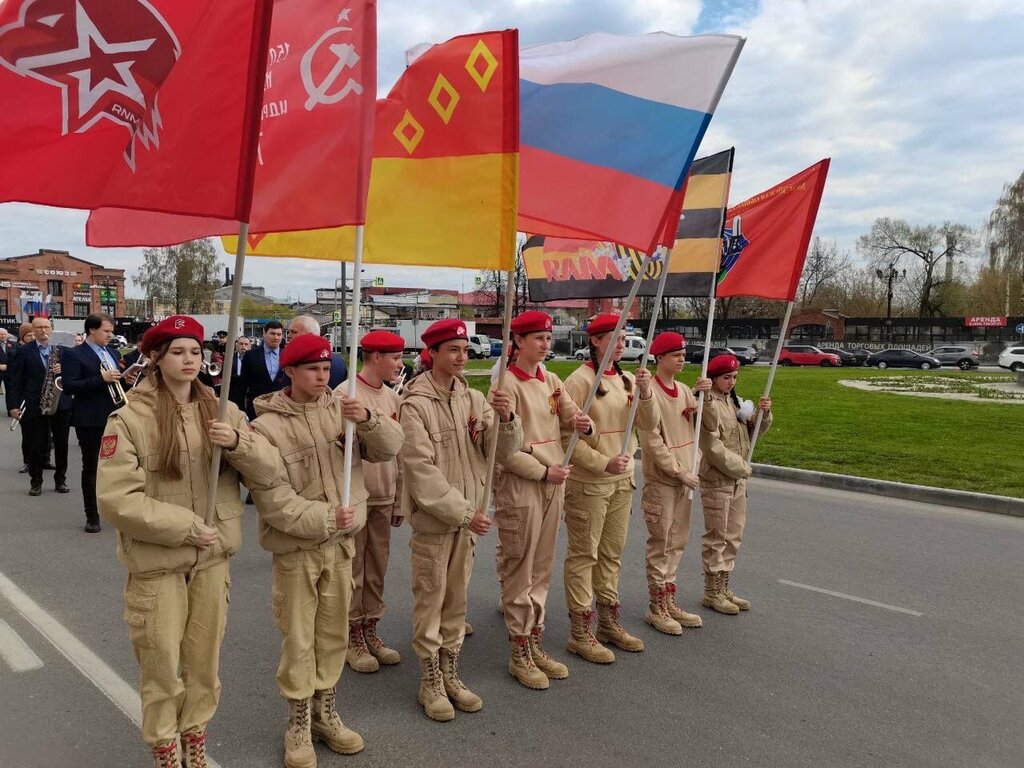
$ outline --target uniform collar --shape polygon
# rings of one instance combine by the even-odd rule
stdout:
[[[673,387],[671,390],[667,387],[665,385],[657,375],[653,375],[654,380],[666,395],[672,398],[678,397],[679,389],[677,382],[674,380],[672,381]]]
[[[613,368],[606,369],[603,375],[606,376],[613,376],[618,375],[613,366]],[[586,364],[587,366],[596,371],[596,366],[592,360],[588,360]]]
[[[537,380],[541,382],[545,382],[545,379],[542,367],[538,365],[536,374],[532,376],[528,374],[515,364],[513,364],[508,367],[508,372],[512,373],[517,378],[523,381]]]

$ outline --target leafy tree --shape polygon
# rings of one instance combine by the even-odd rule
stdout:
[[[219,277],[222,267],[218,260],[218,254],[211,239],[200,239],[175,246],[145,249],[143,253],[143,263],[131,278],[154,302],[171,308],[175,314],[199,314],[212,312],[215,306],[214,292],[220,283]]]

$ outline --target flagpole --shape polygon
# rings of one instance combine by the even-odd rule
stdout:
[[[785,343],[786,335],[795,301],[790,300],[780,330],[779,341],[774,352],[771,368],[764,391],[763,398],[769,398],[782,349]],[[754,428],[746,461],[751,462],[755,447],[758,439],[760,427],[763,419],[764,411],[758,406]]]
[[[229,313],[227,342],[225,348],[222,372],[221,390],[218,405],[218,421],[226,421],[228,414],[230,386],[234,371],[235,340],[239,334],[237,319],[240,305],[247,240],[249,228],[249,222],[240,222],[236,252]],[[215,521],[217,491],[222,451],[222,447],[214,445],[212,450],[205,522],[206,526],[212,526]]]
[[[711,343],[716,305],[716,298],[715,293],[717,276],[713,276],[709,299],[709,306],[704,345],[704,350],[700,378],[706,378],[710,355]],[[699,442],[705,398],[704,392],[697,392],[697,409],[695,414],[694,447],[690,470],[691,474],[696,474],[698,470],[699,456]],[[687,499],[693,499],[694,489],[690,488],[687,492]]]
[[[356,230],[354,251],[352,315],[356,324],[350,346],[347,399],[354,399],[356,395],[358,348],[357,336],[360,316],[361,288],[359,276],[362,270],[365,225],[359,224]],[[342,506],[346,507],[350,504],[353,454],[355,438],[355,422],[346,418],[345,426],[344,467],[342,497]],[[347,322],[346,318],[342,317],[343,339],[347,336],[344,332]],[[342,292],[346,287],[342,285]]]
[[[639,363],[639,370],[647,366],[649,358],[649,352],[653,339],[662,299],[667,279],[671,254],[671,249],[666,249],[662,246],[658,246],[664,258],[662,275],[659,280],[657,291],[646,338],[646,344]],[[639,405],[639,396],[635,396],[632,401],[624,432],[621,453],[626,454]]]
[[[499,358],[499,370],[496,389],[503,390],[507,367],[507,362],[510,351],[510,327],[512,319],[514,298],[513,289],[515,274],[514,269],[507,272],[502,338],[503,345],[501,354]],[[493,431],[488,440],[488,447],[487,466],[483,496],[483,507],[480,511],[487,515],[490,508],[490,500],[496,457],[496,451],[499,432],[499,416],[495,411],[495,422]]]
[[[637,295],[647,269],[653,259],[652,255],[646,255],[639,268],[638,273],[625,303],[623,311],[619,318],[613,331],[613,340],[617,338],[625,325],[630,308]],[[616,345],[614,341],[609,343],[602,357],[599,367],[595,366],[595,378],[582,409],[583,414],[588,414],[593,403],[600,385],[602,375],[610,363]],[[580,437],[578,431],[573,431],[566,449],[561,465],[564,469],[569,465],[573,451]]]

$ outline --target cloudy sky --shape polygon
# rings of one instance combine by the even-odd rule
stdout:
[[[478,30],[519,27],[522,45],[572,38],[589,32],[636,33],[659,30],[680,34],[723,32],[741,34],[748,40],[699,153],[708,154],[734,145],[737,151],[731,199],[737,203],[829,155],[833,161],[815,233],[850,248],[877,216],[903,217],[918,225],[953,220],[977,227],[987,216],[1005,184],[1024,172],[1024,4],[1016,0],[768,0],[401,0],[378,0],[381,92],[388,90],[404,64],[404,50],[418,43]],[[8,203],[0,206],[0,258],[34,252],[40,248],[62,249],[103,264],[133,270],[140,257],[140,250],[90,249],[84,245],[84,213]],[[244,282],[264,285],[274,297],[312,300],[314,288],[334,285],[336,266],[296,260],[249,259]],[[472,287],[474,272],[371,267],[365,277],[383,276],[388,286]],[[140,293],[129,283],[129,296]]]

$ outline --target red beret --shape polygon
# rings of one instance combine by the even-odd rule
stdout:
[[[331,360],[331,349],[329,341],[325,338],[313,333],[306,333],[294,338],[286,345],[280,356],[280,367],[284,367],[315,363]]]
[[[677,352],[686,348],[686,340],[682,335],[674,332],[663,332],[656,337],[653,342],[649,351],[651,355],[656,357],[665,354]]]
[[[553,328],[553,322],[551,316],[544,312],[540,311],[527,311],[520,314],[512,320],[510,328],[512,333],[523,335],[535,332],[550,332]]]
[[[740,364],[738,360],[734,355],[728,354],[721,354],[711,359],[708,365],[707,373],[709,378],[713,378],[728,373],[736,371],[740,368]]]
[[[428,370],[432,368],[433,361],[428,349],[425,348],[420,351],[419,358],[424,368]]]
[[[373,352],[388,353],[403,352],[405,347],[405,343],[403,338],[395,333],[383,330],[376,330],[367,334],[361,339],[359,344],[364,352]]]
[[[590,320],[587,326],[586,331],[590,336],[594,336],[613,331],[618,323],[620,316],[616,314],[605,314],[596,316]]]
[[[459,319],[444,319],[433,322],[420,337],[423,342],[429,349],[446,341],[457,339],[468,340],[468,335],[465,323]]]
[[[183,315],[175,315],[167,318],[147,330],[140,341],[140,349],[143,355],[147,355],[164,342],[180,338],[190,338],[202,345],[205,337],[203,326],[192,317]]]

